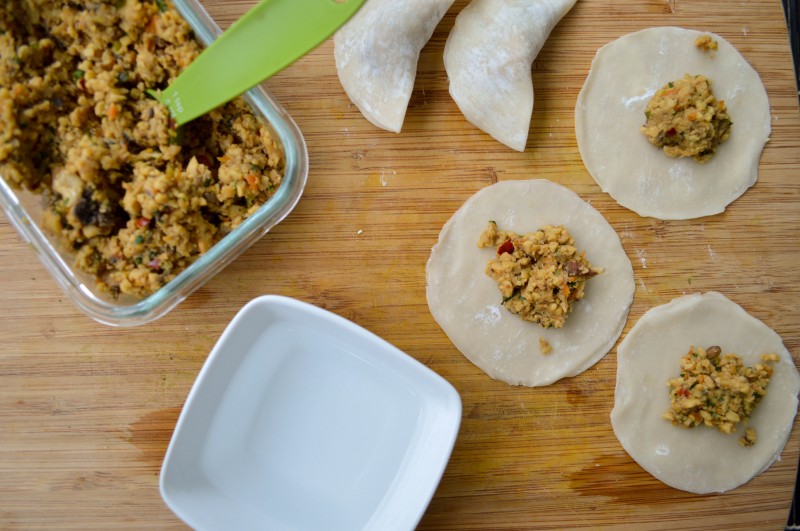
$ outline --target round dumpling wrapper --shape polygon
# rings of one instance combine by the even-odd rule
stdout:
[[[598,50],[576,104],[575,122],[578,145],[585,166],[597,183],[621,205],[641,215],[664,219],[690,219],[719,213],[756,182],[760,155],[770,135],[770,112],[767,94],[758,74],[732,45],[718,35],[674,27],[647,29],[623,36]],[[728,139],[720,144],[714,157],[703,165],[692,158],[671,158],[650,143],[640,130],[645,121],[644,111],[655,92],[667,83],[681,78],[686,74],[703,75],[711,81],[711,89],[718,100],[724,100],[733,124]],[[703,51],[695,45],[696,37],[709,34],[718,44],[717,51]]]
[[[659,480],[677,489],[700,494],[728,491],[741,485],[769,467],[778,457],[788,439],[797,409],[800,378],[791,356],[776,333],[736,304],[717,292],[683,296],[646,312],[617,347],[617,374],[614,406],[610,415],[613,430],[625,450],[640,465]],[[777,353],[781,361],[772,363],[774,372],[766,388],[766,395],[756,407],[749,421],[731,435],[705,425],[689,429],[674,425],[661,417],[670,407],[668,380],[679,376],[680,359],[693,346],[706,348],[719,345],[723,352],[739,355],[746,366],[762,363],[761,354]],[[739,440],[747,428],[755,428],[757,439],[752,447],[741,446]]]
[[[612,348],[624,326],[635,288],[632,266],[615,231],[599,212],[567,188],[547,180],[502,181],[481,190],[467,200],[444,226],[427,262],[427,299],[432,315],[458,349],[472,362],[493,378],[515,385],[540,386],[549,384],[564,377],[577,375],[597,362]],[[547,225],[564,225],[571,234],[579,251],[584,251],[591,265],[604,269],[603,273],[586,281],[585,298],[576,302],[563,327],[546,329],[536,323],[525,321],[502,306],[502,296],[496,282],[485,274],[486,265],[496,252],[496,248],[478,248],[479,237],[491,219],[502,229],[522,234],[535,231]],[[544,338],[553,349],[546,355],[540,352],[539,338]]]

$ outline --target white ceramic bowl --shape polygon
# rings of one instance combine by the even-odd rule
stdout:
[[[160,486],[162,497],[175,514],[195,529],[346,530],[411,530],[417,525],[435,491],[450,455],[460,425],[461,401],[455,389],[439,375],[383,340],[346,319],[306,303],[279,296],[263,296],[248,303],[229,324],[201,370],[179,418],[161,470]]]

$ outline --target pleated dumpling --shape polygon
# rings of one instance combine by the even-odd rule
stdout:
[[[445,47],[444,62],[450,82],[450,93],[467,120],[502,143],[518,151],[525,149],[533,108],[533,86],[531,76],[531,65],[555,26],[572,7],[577,0],[474,0],[458,15]]]
[[[432,35],[435,28],[455,0],[368,0],[352,19],[334,35],[334,53],[337,71],[340,81],[348,96],[366,118],[376,126],[394,132],[400,132],[414,85],[419,54]]]

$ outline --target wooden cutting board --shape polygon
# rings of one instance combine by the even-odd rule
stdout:
[[[646,310],[685,293],[719,290],[779,333],[796,360],[800,355],[800,118],[785,23],[779,1],[581,0],[557,27],[534,64],[535,108],[526,152],[512,152],[466,122],[449,95],[441,53],[455,17],[467,0],[457,0],[423,51],[403,133],[391,134],[369,124],[349,101],[337,81],[330,40],[266,84],[305,133],[311,157],[310,178],[303,199],[288,219],[162,320],[135,329],[113,329],[95,323],[75,310],[5,218],[0,218],[0,336],[0,529],[184,528],[163,503],[158,492],[159,468],[182,404],[206,356],[233,315],[254,296],[273,292],[310,302],[352,320],[389,341],[451,381],[463,399],[463,420],[452,458],[419,529],[556,529],[579,528],[684,529],[781,529],[787,518],[799,455],[800,432],[796,427],[780,461],[750,483],[723,495],[695,496],[667,487],[642,470],[620,447],[609,425],[616,368],[615,350],[582,375],[542,388],[517,388],[490,379],[458,353],[432,318],[425,301],[425,262],[442,226],[467,197],[496,180],[547,178],[569,187],[602,212],[618,232],[634,268],[637,289],[624,335]],[[665,24],[718,32],[736,46],[761,75],[771,101],[773,134],[761,160],[758,184],[720,215],[689,221],[662,221],[638,217],[602,192],[586,171],[577,150],[573,126],[573,106],[597,48],[626,33]],[[205,0],[211,15],[225,27],[255,1]]]

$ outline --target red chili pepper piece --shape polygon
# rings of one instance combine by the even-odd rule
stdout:
[[[690,394],[688,390],[684,388],[680,388],[677,392],[678,395],[684,397],[688,397]]]
[[[144,217],[140,217],[138,218],[137,218],[135,223],[137,227],[142,228],[149,226],[151,220],[148,218]]]
[[[514,250],[514,246],[511,240],[507,239],[503,244],[498,247],[497,253],[498,255],[502,255],[503,253],[507,253],[511,254]]]
[[[677,134],[677,130],[673,127],[666,131],[664,135],[666,137],[672,137],[676,135]]]

